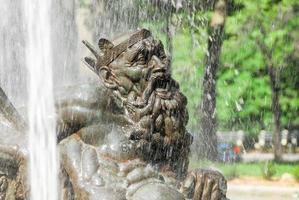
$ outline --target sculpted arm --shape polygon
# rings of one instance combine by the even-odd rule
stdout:
[[[62,94],[57,94],[56,102],[57,126],[57,134],[58,142],[75,132],[84,127],[90,125],[99,121],[102,119],[102,107],[106,104],[107,98],[102,98],[106,96],[104,90],[94,84],[93,85],[89,84],[90,85],[83,85],[72,87],[67,88],[60,93]]]

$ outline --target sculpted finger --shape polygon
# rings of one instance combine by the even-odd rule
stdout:
[[[204,175],[202,174],[198,174],[197,177],[195,188],[195,190],[193,200],[201,200],[202,194],[203,194],[204,184]]]
[[[214,180],[210,178],[208,178],[205,183],[202,195],[202,199],[200,200],[211,200],[211,195],[214,183]]]
[[[220,200],[221,198],[221,192],[219,188],[219,184],[217,183],[216,182],[213,186],[212,190],[211,199],[212,200]]]
[[[84,148],[82,152],[82,162],[81,160],[82,170],[81,168],[83,177],[84,178],[88,181],[97,170],[98,168],[98,161],[97,154],[95,149],[90,147],[91,148]]]
[[[196,181],[194,176],[193,174],[189,174],[182,185],[180,189],[180,192],[186,196],[184,197],[191,198],[192,198],[194,194],[195,182]]]
[[[222,196],[224,197],[226,197],[227,189],[227,182],[223,176],[219,181],[219,189],[221,193]],[[227,198],[223,198],[225,199]]]

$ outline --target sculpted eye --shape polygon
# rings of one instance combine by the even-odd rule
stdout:
[[[145,58],[143,50],[142,52],[140,52],[136,58],[136,63],[140,65],[141,64],[145,64]]]

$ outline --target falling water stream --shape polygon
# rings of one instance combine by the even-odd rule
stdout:
[[[26,64],[28,72],[28,94],[29,98],[28,103],[29,135],[29,171],[30,187],[31,191],[30,196],[30,200],[56,200],[58,196],[57,187],[58,189],[58,179],[57,175],[58,170],[55,125],[55,114],[53,94],[52,58],[51,45],[51,29],[50,24],[51,20],[50,16],[51,0],[42,1],[40,0],[24,0],[25,19],[25,23],[27,27],[26,54]]]
[[[78,32],[95,33],[93,40],[103,37],[111,38],[120,33],[137,28],[137,23],[141,11],[135,7],[131,0],[119,1],[109,1],[101,0],[92,2],[91,10],[87,9],[88,17],[83,16],[89,24],[87,27],[82,15],[76,13],[76,0],[0,0],[0,11],[2,15],[0,22],[0,66],[0,85],[8,95],[13,104],[18,108],[26,107],[24,113],[28,112],[28,140],[29,166],[30,200],[57,200],[59,195],[58,188],[58,155],[56,143],[55,122],[54,92],[62,86],[77,84],[77,76],[84,74],[84,68],[79,68],[80,57],[78,51],[78,44],[81,39],[88,39],[87,34],[82,34],[79,40]],[[77,29],[76,17],[82,21],[80,29]]]

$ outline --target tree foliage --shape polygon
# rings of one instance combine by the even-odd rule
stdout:
[[[273,49],[273,61],[279,72],[279,82],[281,87],[280,100],[280,105],[282,110],[281,121],[283,127],[288,128],[298,126],[299,122],[299,77],[299,57],[298,53],[299,45],[299,11],[298,13],[299,2],[286,0],[254,0],[250,1],[244,0],[238,0],[233,2],[238,6],[230,13],[226,23],[226,33],[221,56],[221,62],[217,78],[217,108],[218,126],[220,130],[234,130],[242,129],[252,134],[256,134],[262,129],[271,130],[272,119],[271,106],[271,89],[267,72],[265,57],[257,45],[257,38],[265,43],[269,49]],[[174,62],[173,73],[182,85],[182,89],[188,97],[189,101],[190,119],[190,128],[198,131],[198,115],[202,114],[195,111],[198,105],[201,88],[196,82],[202,78],[203,72],[203,62],[192,59],[195,57],[203,61],[206,48],[205,40],[207,36],[205,32],[206,24],[197,22],[205,22],[210,16],[209,12],[199,11],[192,15],[192,23],[185,23],[185,24],[174,39]],[[189,54],[182,48],[183,42],[185,47],[193,51]],[[194,48],[187,44],[195,37]],[[194,31],[192,36],[189,31],[192,27]],[[189,56],[188,60],[185,56]]]

